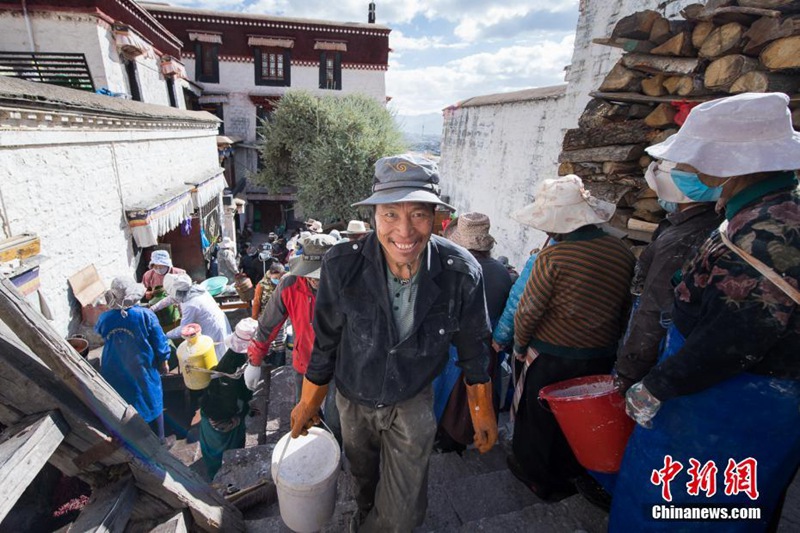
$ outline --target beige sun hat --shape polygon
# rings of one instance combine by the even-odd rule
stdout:
[[[346,231],[341,231],[339,235],[361,235],[366,234],[371,232],[373,230],[367,229],[366,225],[363,221],[357,220],[349,220]]]
[[[512,214],[512,218],[521,223],[549,233],[568,233],[586,225],[604,223],[611,219],[616,209],[615,204],[597,199],[584,189],[582,181],[577,175],[570,174],[565,176],[553,179],[545,179],[537,189],[534,202]]]
[[[788,96],[782,93],[745,93],[706,102],[693,108],[679,131],[662,142],[647,148],[646,152],[655,158],[691,165],[703,174],[722,178],[771,171],[794,170],[800,168],[800,133],[793,130]]]
[[[488,216],[484,214],[476,212],[469,212],[460,215],[448,225],[443,236],[468,250],[483,251],[490,251],[495,243],[495,239],[489,234],[490,226],[490,220]]]

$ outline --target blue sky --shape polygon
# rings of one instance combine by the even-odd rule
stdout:
[[[563,83],[564,69],[570,62],[578,13],[578,0],[394,0],[390,2],[376,0],[377,23],[392,27],[390,65],[386,74],[387,94],[393,98],[389,106],[402,118],[407,117],[416,124],[425,118],[438,116],[443,108],[470,97]],[[165,0],[171,4],[184,7],[366,23],[369,0]]]

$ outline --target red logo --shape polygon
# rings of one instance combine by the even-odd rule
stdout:
[[[728,460],[728,464],[724,472],[725,483],[725,487],[724,491],[726,495],[735,495],[743,492],[752,500],[756,500],[759,495],[757,487],[757,460],[753,458],[747,458],[738,463],[731,459]]]
[[[673,460],[671,455],[666,455],[664,461],[664,467],[659,470],[653,470],[651,476],[651,483],[657,486],[662,484],[662,498],[666,501],[672,501],[672,496],[670,487],[670,483],[684,467],[680,462]]]

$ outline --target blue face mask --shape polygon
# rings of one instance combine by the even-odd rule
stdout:
[[[722,191],[722,185],[715,187],[710,187],[701,182],[698,175],[695,173],[672,169],[670,175],[678,189],[686,195],[690,199],[697,202],[715,202],[720,198]]]
[[[657,199],[659,204],[667,213],[674,213],[678,211],[678,204],[675,202],[666,201],[661,199]]]
[[[270,278],[271,281],[273,285],[278,285],[280,280],[276,278]]]

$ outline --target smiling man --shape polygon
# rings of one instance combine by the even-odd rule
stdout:
[[[344,447],[354,479],[358,511],[353,518],[351,530],[406,532],[423,523],[427,506],[428,463],[436,430],[431,383],[447,362],[450,343],[458,347],[459,363],[466,380],[477,449],[487,452],[497,440],[497,428],[491,400],[491,386],[487,372],[489,327],[480,265],[465,249],[432,234],[436,205],[447,205],[439,199],[436,163],[410,154],[380,159],[376,164],[372,196],[354,205],[374,206],[375,231],[362,240],[337,245],[324,257],[314,319],[315,341],[300,400],[292,413],[292,436],[299,436],[315,421],[331,378],[335,376]]]

